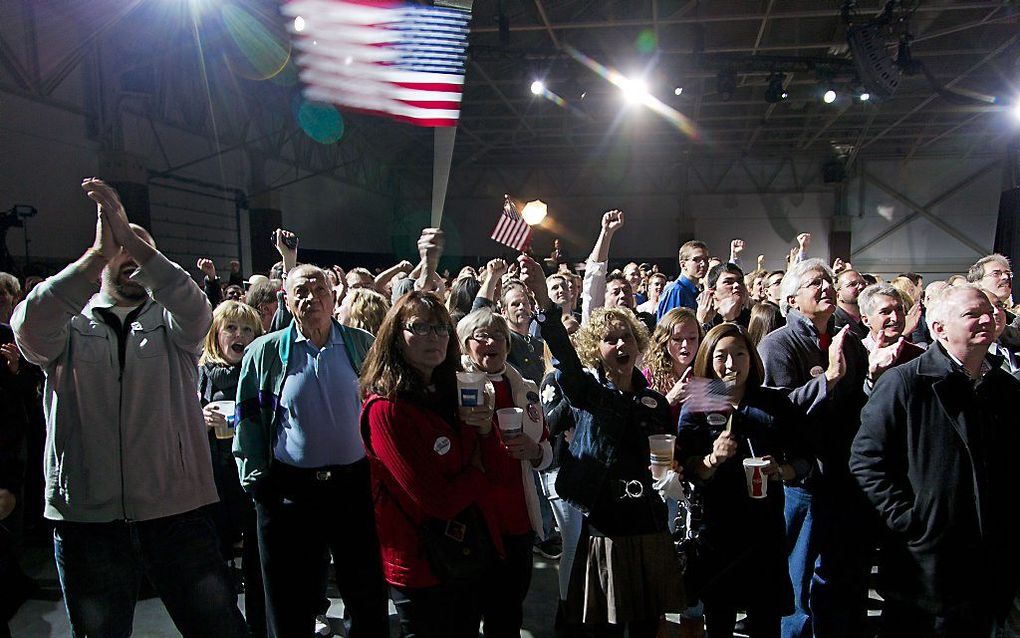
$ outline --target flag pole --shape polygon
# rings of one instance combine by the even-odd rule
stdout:
[[[440,127],[434,129],[434,157],[431,220],[431,227],[439,228],[441,224],[452,163],[452,158],[456,133],[456,126]],[[434,5],[442,7],[459,9],[471,12],[473,0],[435,0]]]

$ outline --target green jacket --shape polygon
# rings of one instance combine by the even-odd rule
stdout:
[[[280,417],[280,399],[285,380],[290,349],[295,337],[296,324],[292,322],[289,327],[262,336],[252,342],[246,350],[242,362],[236,402],[236,428],[232,451],[237,463],[242,487],[250,493],[264,475],[272,460],[273,439]],[[362,364],[374,340],[373,336],[365,331],[340,325],[333,320],[343,339],[345,348],[356,373],[360,374]]]

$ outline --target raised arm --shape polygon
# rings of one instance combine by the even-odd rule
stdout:
[[[274,246],[281,257],[283,263],[284,275],[297,265],[297,253],[299,240],[296,234],[290,231],[278,228],[273,234],[273,240]]]
[[[582,323],[586,322],[594,310],[604,306],[608,255],[613,235],[624,225],[624,216],[622,212],[614,209],[605,213],[602,218],[600,232],[585,266],[582,288]]]
[[[219,280],[215,266],[213,261],[207,258],[200,258],[197,262],[197,266],[204,276],[204,291],[212,307],[215,308],[222,300],[222,293]]]
[[[98,281],[107,262],[120,251],[120,247],[115,240],[102,208],[97,205],[95,238],[92,246],[77,260],[63,269],[60,273],[38,284],[27,297],[15,308],[11,321],[16,343],[28,361],[44,368],[62,355],[68,344],[67,333],[70,319],[81,311],[98,289]]]
[[[146,231],[140,227],[132,227],[129,223],[125,211],[115,190],[98,179],[89,179],[82,184],[90,198],[97,202],[114,238],[138,265],[137,271],[131,276],[151,291],[152,297],[164,307],[164,317],[170,337],[178,347],[197,354],[211,324],[211,311],[208,299],[189,274],[178,265],[170,261],[156,249]]]
[[[395,276],[401,272],[409,273],[413,267],[410,261],[402,260],[400,262],[376,275],[374,280],[376,289],[381,291],[388,282]]]
[[[441,287],[438,282],[440,278],[436,271],[444,246],[444,238],[443,231],[437,228],[424,228],[417,243],[420,259],[420,269],[415,284],[416,289],[430,291],[440,291]]]

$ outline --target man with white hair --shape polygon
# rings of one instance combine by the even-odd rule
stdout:
[[[864,384],[868,366],[867,355],[859,340],[845,327],[837,333],[834,328],[836,293],[832,271],[821,259],[810,259],[794,264],[782,279],[781,296],[786,312],[787,325],[768,334],[758,347],[765,367],[765,385],[788,390],[791,401],[806,414],[803,432],[814,452],[815,470],[804,480],[789,483],[784,487],[790,574],[794,590],[794,612],[782,619],[783,638],[799,638],[864,635],[871,528],[866,504],[846,470],[850,446],[859,425],[859,413],[866,399]]]
[[[906,340],[903,335],[906,319],[902,297],[896,288],[886,282],[869,286],[859,293],[858,300],[862,323],[869,332],[862,343],[869,353],[869,367],[868,380],[872,385],[882,373],[890,367],[910,361],[924,352],[923,348]]]
[[[238,421],[234,447],[242,486],[253,495],[256,505],[259,544],[265,583],[267,618],[270,637],[311,636],[322,592],[322,576],[327,566],[327,550],[332,553],[339,587],[351,620],[351,636],[388,636],[387,598],[371,495],[369,467],[361,437],[359,379],[360,367],[374,338],[368,332],[340,325],[332,316],[336,297],[323,269],[301,264],[288,272],[285,280],[286,306],[293,318],[289,327],[256,339],[245,351],[239,380],[236,412]]]
[[[960,638],[991,635],[992,627],[1005,615],[1016,592],[1020,547],[1015,540],[1020,529],[1015,511],[1015,455],[1020,443],[1020,431],[1016,427],[1015,407],[1020,401],[1020,382],[1002,370],[987,353],[996,333],[993,307],[981,290],[970,283],[948,289],[929,304],[927,319],[934,341],[923,355],[889,371],[879,379],[862,414],[862,425],[853,443],[850,470],[888,530],[882,537],[883,566],[879,573],[879,590],[885,600],[879,637]]]

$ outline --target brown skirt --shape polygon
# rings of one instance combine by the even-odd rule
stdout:
[[[681,573],[672,541],[666,532],[651,534],[615,537],[593,536],[581,538],[571,574],[567,606],[570,615],[575,622],[617,624],[658,619],[663,613],[678,613],[686,607]]]

